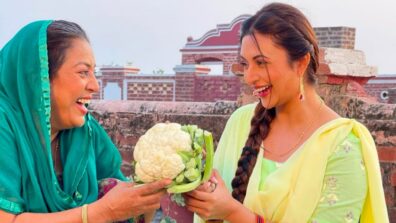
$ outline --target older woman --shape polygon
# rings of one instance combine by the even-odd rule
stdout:
[[[126,180],[120,170],[121,158],[116,148],[100,125],[88,112],[86,106],[92,98],[92,94],[98,91],[98,84],[94,74],[95,60],[86,34],[77,24],[64,21],[37,21],[26,26],[9,41],[0,52],[0,209],[0,222],[38,222],[42,223],[99,222],[111,222],[123,220],[152,211],[159,207],[160,198],[165,193],[163,188],[171,182],[167,180],[156,182],[139,187],[134,187],[133,183],[121,182],[102,198],[98,200],[98,181],[111,178]]]

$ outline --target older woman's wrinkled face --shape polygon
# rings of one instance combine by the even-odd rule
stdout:
[[[260,99],[263,106],[267,109],[281,105],[293,98],[297,99],[299,92],[299,83],[300,73],[296,62],[290,62],[287,52],[285,49],[277,45],[269,35],[255,34],[255,36],[249,35],[246,36],[242,39],[240,57],[241,55],[241,65],[246,83],[254,89],[253,94]]]
[[[82,126],[85,122],[84,116],[86,115],[88,111],[85,105],[89,103],[92,98],[92,94],[98,91],[99,89],[98,83],[94,74],[95,61],[92,49],[90,45],[86,40],[77,38],[72,40],[71,47],[66,50],[64,62],[60,67],[58,71],[51,80],[51,127],[57,131]]]

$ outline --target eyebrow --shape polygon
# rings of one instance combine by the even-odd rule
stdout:
[[[265,57],[267,56],[260,54],[262,55],[257,55],[253,57],[253,60],[260,58],[268,59],[268,57]],[[244,60],[246,60],[246,58],[245,58],[241,55],[239,55],[241,59],[242,58]]]
[[[264,56],[266,55],[260,54],[255,56],[254,55],[253,59],[261,58],[268,59],[268,57]]]
[[[91,66],[92,65],[86,62],[79,62],[75,65],[73,66],[76,67],[80,65],[84,65],[88,67],[89,68],[93,68],[97,65]]]
[[[246,57],[245,59],[242,55],[239,55],[240,58],[246,61]]]

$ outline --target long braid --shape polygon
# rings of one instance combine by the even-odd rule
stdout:
[[[243,149],[241,156],[238,162],[238,165],[234,179],[232,181],[232,189],[233,187],[232,196],[242,203],[245,197],[248,183],[254,167],[255,166],[261,143],[267,136],[269,132],[270,128],[270,122],[274,119],[275,115],[275,109],[266,110],[261,103],[258,103],[255,109],[254,115],[251,121],[251,127],[249,135],[244,148]]]

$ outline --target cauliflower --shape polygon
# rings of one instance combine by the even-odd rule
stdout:
[[[177,123],[158,123],[151,128],[143,135],[139,139],[134,149],[135,171],[135,181],[139,181],[147,183],[166,178],[174,180],[168,190],[171,193],[181,193],[195,189],[203,180],[207,180],[210,176],[212,167],[213,149],[213,141],[211,133],[198,128],[196,125],[190,125],[182,126]],[[203,165],[203,148],[207,148],[206,165]]]
[[[176,123],[171,123],[167,124],[163,123],[159,123],[148,130],[144,135],[139,138],[134,150],[134,158],[136,162],[135,171],[139,179],[146,183],[155,181],[160,179],[167,178],[173,179],[182,171],[184,170],[185,166],[181,157],[176,153],[180,151],[192,151],[191,144],[192,140],[188,133],[181,130],[181,125]]]

